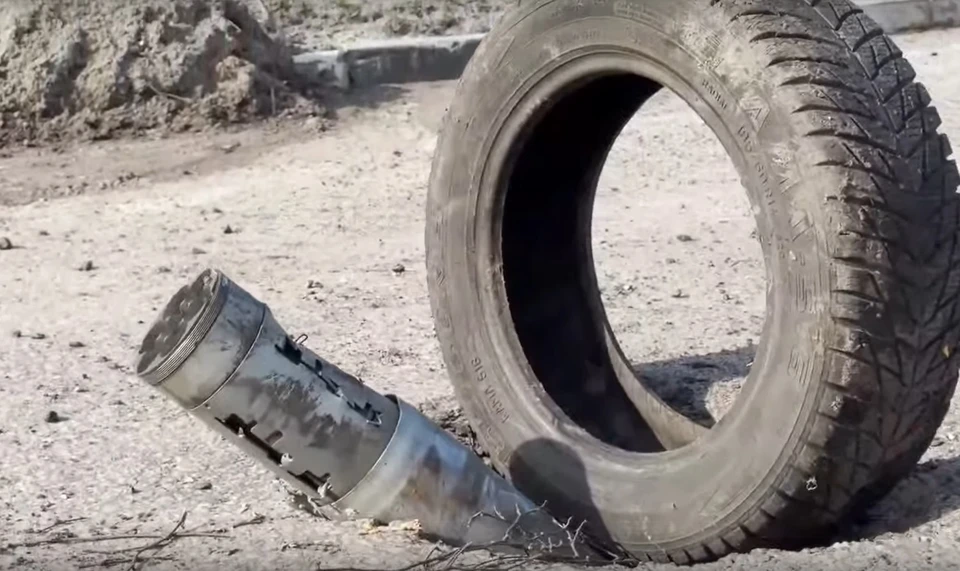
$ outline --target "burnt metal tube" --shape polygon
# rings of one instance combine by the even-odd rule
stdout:
[[[487,466],[472,452],[401,399],[380,394],[304,347],[278,324],[269,308],[218,271],[207,270],[173,297],[145,337],[140,350],[136,373],[146,382],[159,389],[319,505],[341,513],[389,522],[417,520],[424,534],[452,545],[492,546],[543,552],[560,558],[603,559],[571,525],[562,525]]]

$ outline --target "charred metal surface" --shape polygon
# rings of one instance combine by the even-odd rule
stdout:
[[[418,520],[426,535],[453,545],[492,545],[534,552],[545,552],[564,558],[601,559],[578,533],[576,524],[561,525],[541,506],[537,506],[507,481],[488,468],[480,458],[405,402],[399,401],[400,419],[394,436],[378,462],[357,487],[333,506],[341,510],[348,509],[384,521]]]
[[[219,272],[208,270],[174,296],[143,341],[137,371],[146,381],[158,387],[213,428],[237,440],[240,445],[290,483],[326,503],[332,503],[352,489],[377,461],[393,434],[399,414],[397,405],[295,342],[278,324],[268,308]]]
[[[210,415],[219,422],[226,422],[232,417],[239,419],[238,427],[246,427],[247,436],[269,448],[264,454],[297,480],[297,484],[318,483],[311,489],[329,503],[346,494],[362,479],[379,457],[392,436],[399,414],[395,403],[367,388],[358,381],[326,363],[303,347],[297,347],[297,358],[291,358],[292,342],[267,309],[258,335],[249,353],[228,382],[195,413],[201,416]]]
[[[210,269],[174,296],[143,341],[137,371],[144,380],[166,393],[208,425],[321,506],[386,522],[418,520],[425,534],[455,545],[481,545],[546,552],[553,556],[600,559],[573,527],[561,525],[483,463],[481,459],[405,402],[378,393],[315,354],[287,334],[267,307],[220,273]]]

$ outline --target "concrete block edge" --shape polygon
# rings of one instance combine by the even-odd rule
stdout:
[[[397,84],[458,79],[483,38],[483,34],[401,38],[369,42],[343,49],[309,52],[296,55],[294,61],[296,72],[309,81],[342,89],[358,88],[386,84]],[[862,0],[860,4],[866,12],[891,34],[923,31],[941,28],[960,27],[960,0]]]

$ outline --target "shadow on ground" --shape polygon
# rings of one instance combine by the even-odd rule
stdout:
[[[537,503],[544,506],[553,517],[560,521],[570,520],[569,525],[574,528],[580,528],[579,519],[583,524],[582,531],[589,544],[603,553],[611,554],[618,550],[595,504],[583,462],[577,452],[565,444],[549,439],[538,438],[524,443],[512,455],[508,469],[510,481]],[[542,470],[543,466],[553,466],[555,470]]]
[[[946,517],[960,510],[960,457],[929,459],[921,463],[885,497],[855,520],[850,530],[841,531],[841,539],[856,541],[871,540],[883,535],[903,533]]]
[[[643,379],[645,384],[669,405],[692,420],[710,426],[718,420],[717,407],[713,401],[724,401],[735,398],[752,365],[756,352],[756,345],[733,350],[633,365],[634,372]],[[732,401],[723,404],[729,405]]]
[[[407,87],[396,85],[380,85],[369,87],[352,89],[344,91],[332,89],[324,92],[321,102],[331,112],[335,113],[340,110],[350,108],[375,109],[403,98],[410,91]]]

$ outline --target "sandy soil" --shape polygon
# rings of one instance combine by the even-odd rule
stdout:
[[[274,16],[291,43],[302,49],[330,49],[386,37],[410,35],[442,35],[487,32],[506,9],[517,0],[263,0],[264,4]]]
[[[375,92],[340,110],[340,121],[322,136],[317,126],[269,129],[16,151],[0,160],[0,245],[6,236],[15,248],[0,251],[0,450],[0,568],[127,567],[138,550],[168,533],[186,512],[186,527],[222,536],[180,538],[160,552],[143,552],[155,569],[310,569],[349,566],[384,569],[423,557],[431,548],[402,530],[369,530],[360,523],[337,524],[316,520],[289,507],[286,494],[269,475],[133,376],[130,366],[149,322],[178,287],[209,265],[222,269],[268,303],[289,331],[307,333],[311,347],[378,388],[441,411],[454,406],[430,319],[423,266],[423,202],[436,131],[453,86],[441,84]],[[718,414],[748,367],[760,323],[762,275],[746,207],[727,162],[689,112],[663,96],[627,129],[605,172],[597,215],[597,259],[612,317],[630,356],[667,392],[703,414]],[[795,553],[760,551],[704,566],[705,570],[752,569],[943,569],[960,564],[960,409],[954,408],[918,470],[833,546]],[[960,30],[899,38],[939,105],[948,133],[960,142],[960,80],[949,62],[960,59]],[[107,540],[116,534],[141,536],[131,540]]]

